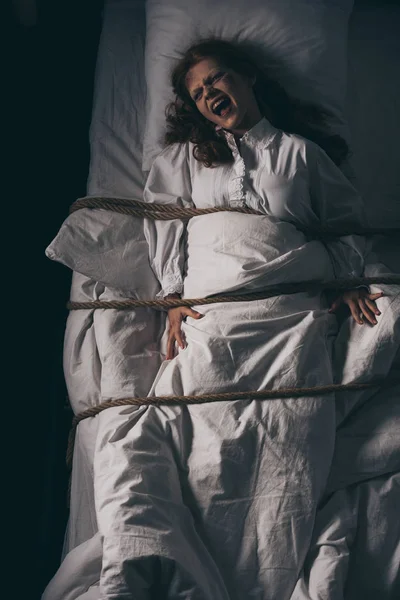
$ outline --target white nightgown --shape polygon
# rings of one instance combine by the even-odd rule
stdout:
[[[229,206],[247,206],[279,219],[304,228],[323,227],[337,228],[364,225],[362,201],[359,194],[340,170],[320,147],[307,139],[278,130],[264,118],[241,138],[239,149],[232,134],[224,133],[234,156],[234,163],[213,168],[206,168],[193,157],[193,143],[175,144],[166,148],[156,159],[149,174],[144,194],[145,201],[203,208]],[[150,260],[153,269],[161,284],[162,289],[159,296],[183,291],[183,268],[184,264],[182,238],[186,225],[181,221],[171,221],[145,221],[145,234],[149,244]],[[346,236],[327,244],[336,277],[353,277],[361,275],[363,268],[364,239],[359,236]]]

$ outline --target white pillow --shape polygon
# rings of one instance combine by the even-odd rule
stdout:
[[[201,38],[213,36],[259,45],[259,63],[268,67],[268,72],[282,84],[288,93],[300,99],[313,102],[333,113],[335,120],[334,129],[346,137],[347,129],[343,114],[346,90],[347,39],[349,18],[354,0],[146,0],[146,44],[145,69],[147,84],[147,101],[143,156],[143,170],[148,171],[162,148],[165,129],[165,107],[173,98],[170,82],[171,70],[187,48]]]
[[[56,237],[46,249],[46,256],[93,280],[138,299],[150,299],[155,297],[160,287],[149,263],[148,245],[143,232],[143,219],[104,210],[93,210],[85,208],[72,213],[63,223]]]

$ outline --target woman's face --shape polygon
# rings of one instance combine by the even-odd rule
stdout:
[[[249,78],[239,74],[231,69],[227,68],[217,59],[204,59],[189,70],[186,79],[186,87],[198,110],[204,117],[213,123],[236,134],[241,135],[254,126],[262,117],[252,89],[253,81]]]

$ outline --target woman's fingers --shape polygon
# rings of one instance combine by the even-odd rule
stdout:
[[[168,338],[167,345],[166,360],[170,360],[174,357],[175,351],[175,336],[170,334]]]
[[[332,313],[337,311],[341,305],[342,303],[342,298],[341,296],[335,300],[330,307],[328,312]]]
[[[367,306],[363,298],[359,298],[358,304],[359,308],[367,320],[371,325],[376,325],[377,321],[373,311]]]
[[[384,296],[385,295],[384,292],[379,292],[381,293],[369,294],[368,293],[367,298],[373,301],[374,301],[379,298]]]
[[[367,297],[363,299],[365,303],[372,312],[377,315],[380,315],[381,313],[377,307],[375,301],[371,300]]]
[[[167,344],[166,360],[171,360],[175,355],[175,346],[177,343],[182,350],[186,347],[186,341],[184,333],[182,330],[182,321],[188,316],[189,316],[195,319],[201,319],[204,315],[188,307],[177,307],[169,310],[168,314],[170,325],[170,329]]]
[[[181,329],[180,329],[176,332],[175,337],[176,341],[181,349],[184,349],[186,345],[185,342],[185,338],[183,333]]]
[[[195,319],[199,319],[203,317],[204,315],[194,310],[189,307],[183,307],[182,311],[185,316],[189,316]]]
[[[186,347],[186,342],[184,334],[180,328],[179,329],[175,326],[172,330],[171,328],[169,335],[167,343],[167,348],[166,359],[171,360],[176,355],[175,348],[177,343],[180,348],[183,349]]]
[[[175,357],[176,351],[175,353],[176,343],[177,343],[181,349],[185,349],[185,342],[184,335],[179,330],[175,332],[171,332],[168,338],[167,344],[167,348],[166,359],[170,360]]]
[[[351,313],[354,319],[358,324],[362,325],[363,321],[360,316],[360,309],[357,302],[356,301],[352,301],[348,303]]]

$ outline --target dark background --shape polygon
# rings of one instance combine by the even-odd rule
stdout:
[[[14,160],[3,180],[11,183],[12,197],[4,198],[10,211],[3,223],[3,238],[9,225],[12,230],[13,285],[18,318],[8,324],[15,348],[11,355],[13,403],[13,415],[8,428],[15,459],[11,465],[14,478],[11,501],[16,512],[11,539],[17,546],[9,555],[17,574],[10,578],[13,591],[9,597],[37,600],[59,565],[67,516],[67,496],[68,474],[65,465],[65,453],[71,415],[67,402],[62,367],[62,349],[71,277],[69,270],[45,257],[45,248],[51,242],[68,213],[69,206],[77,197],[85,195],[89,161],[88,133],[90,121],[95,63],[101,24],[102,1],[96,0],[40,0],[36,3],[37,15],[29,11],[29,2],[15,2],[2,9],[4,34],[10,39],[10,73],[3,80],[10,103],[3,126],[11,131],[8,155]]]

